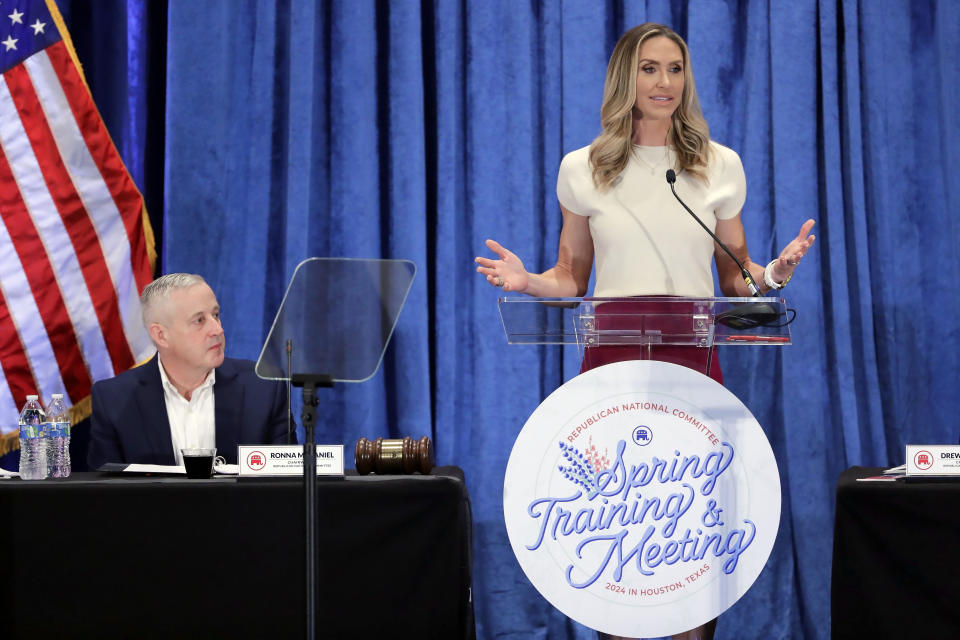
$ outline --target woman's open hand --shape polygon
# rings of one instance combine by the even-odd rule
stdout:
[[[497,255],[499,259],[493,259],[477,256],[474,261],[478,264],[477,272],[485,276],[488,282],[493,286],[500,287],[505,291],[522,293],[526,290],[529,280],[529,275],[520,259],[514,254],[492,239],[487,239],[484,244]]]
[[[815,235],[809,234],[815,223],[814,219],[808,219],[803,225],[799,233],[782,251],[771,267],[771,277],[776,282],[783,282],[788,279],[815,241]]]

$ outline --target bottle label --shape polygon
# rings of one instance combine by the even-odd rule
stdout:
[[[70,437],[71,424],[68,422],[57,422],[53,423],[47,423],[47,436],[53,438],[66,437]]]
[[[40,425],[32,424],[27,424],[23,425],[20,425],[19,432],[19,437],[22,439],[34,439],[40,437],[41,433]]]

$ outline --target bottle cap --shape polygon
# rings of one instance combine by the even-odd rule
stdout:
[[[59,393],[55,393],[51,395],[51,400],[63,399],[63,394]]]
[[[27,401],[33,400],[37,400],[38,399],[38,395],[29,395],[25,398],[27,398]]]

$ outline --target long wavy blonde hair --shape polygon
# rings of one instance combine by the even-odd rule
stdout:
[[[684,83],[680,104],[672,115],[672,125],[668,135],[668,145],[672,146],[677,158],[676,171],[684,170],[706,181],[706,166],[709,159],[709,128],[703,116],[697,95],[687,47],[683,39],[669,27],[654,23],[645,23],[627,31],[619,40],[611,56],[607,69],[601,113],[602,132],[591,144],[589,157],[594,184],[601,191],[608,189],[627,166],[632,150],[632,117],[637,98],[636,84],[640,49],[647,40],[656,37],[667,37],[678,45],[682,52]]]

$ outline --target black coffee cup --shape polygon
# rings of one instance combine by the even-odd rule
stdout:
[[[197,479],[209,478],[213,475],[214,460],[216,453],[216,448],[183,448],[181,452],[183,460],[183,464],[188,478]]]

